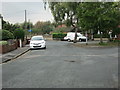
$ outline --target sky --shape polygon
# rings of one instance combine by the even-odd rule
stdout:
[[[42,1],[40,2],[13,2],[15,1],[11,2],[9,2],[5,1],[7,2],[2,2],[2,15],[5,21],[7,21],[13,24],[18,23],[23,23],[25,20],[25,9],[27,13],[26,17],[27,15],[27,21],[29,21],[33,23],[34,24],[38,21],[49,21],[53,22],[54,20],[53,16],[49,8],[48,9],[48,5],[46,10],[45,11],[44,6],[44,5]]]
[[[2,12],[2,15],[5,21],[7,21],[14,24],[17,23],[23,23],[25,20],[25,9],[27,12],[27,21],[31,20],[29,21],[32,22],[34,24],[38,21],[49,21],[53,22],[54,20],[53,16],[49,8],[47,7],[46,11],[44,8],[43,0],[0,0],[0,15]],[[58,0],[63,2],[65,1],[66,2],[71,1],[69,2],[75,1],[73,2],[78,1],[83,1],[85,0]],[[55,2],[59,1],[57,0],[48,0],[50,1]],[[114,1],[112,0],[100,0],[103,1]],[[120,1],[120,0],[113,0],[116,1]],[[91,1],[95,1],[97,0],[93,0]],[[88,1],[90,0],[86,0]]]

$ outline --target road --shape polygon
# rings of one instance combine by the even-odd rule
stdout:
[[[96,48],[90,47],[84,48],[86,47],[77,47],[73,46],[70,42],[54,41],[47,41],[47,48],[45,51],[44,49],[38,50],[31,50],[29,51],[25,54],[15,60],[8,62],[7,63],[2,65],[3,75],[2,73],[3,83],[3,88],[114,88],[118,86],[118,48],[116,47]]]

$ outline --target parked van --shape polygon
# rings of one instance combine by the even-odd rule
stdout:
[[[64,40],[71,41],[73,41],[75,37],[75,32],[68,32],[66,36],[65,38],[64,36]],[[77,33],[77,41],[86,41],[87,38],[80,33]]]

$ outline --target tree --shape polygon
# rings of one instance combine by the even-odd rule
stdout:
[[[97,30],[99,30],[101,35],[101,39],[100,41],[101,43],[103,42],[102,39],[102,33],[107,33],[107,35],[109,31],[112,30],[117,27],[120,22],[119,20],[120,18],[120,14],[118,6],[118,3],[116,2],[117,3],[113,2],[96,2],[96,3],[94,2],[88,3],[84,2],[86,3],[81,3],[81,6],[80,4],[77,10],[78,10],[77,16],[78,14],[79,20],[79,25],[83,28],[87,30],[93,29],[95,33],[95,30],[99,31]]]
[[[13,33],[9,32],[11,31],[5,30],[0,30],[0,35],[2,35],[2,38],[1,36],[0,40],[3,40],[14,39],[14,37]]]
[[[14,32],[15,39],[21,39],[23,42],[25,35],[25,33],[23,29],[19,28],[17,28]]]
[[[74,27],[75,33],[76,31],[75,38],[74,42],[76,42],[77,34],[77,29],[79,28],[78,25],[78,17],[76,16],[77,10],[76,11],[78,4],[79,6],[79,2],[71,2],[73,3],[69,2],[50,2],[49,5],[55,20],[57,24],[61,24],[61,26],[64,22],[67,26],[70,26]]]
[[[86,2],[49,2],[49,5],[55,20],[57,24],[60,24],[65,23],[66,25],[74,27],[75,33],[80,27],[83,30],[94,30],[92,31],[97,32],[99,30],[101,35],[101,39],[100,42],[104,42],[102,40],[102,33],[107,33],[108,35],[108,32],[112,29],[114,31],[115,31],[114,28],[118,28],[117,27],[120,23],[119,18],[120,20],[120,6],[119,8],[120,3],[118,2],[88,2],[90,3]]]
[[[49,22],[42,22],[38,21],[34,26],[34,29],[35,27],[38,31],[38,33],[43,34],[47,34],[45,33],[49,34],[53,29],[53,24],[52,26],[51,22],[47,21]]]
[[[24,23],[26,22],[22,23],[21,25],[22,29],[27,29],[28,30],[32,28],[33,28],[33,23],[29,22]]]
[[[18,24],[11,24],[7,21],[2,20],[2,28],[5,30],[7,30],[11,32],[12,33],[13,33],[15,29],[20,28],[20,25]]]

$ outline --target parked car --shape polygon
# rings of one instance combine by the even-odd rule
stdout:
[[[42,35],[38,36],[33,36],[30,41],[30,49],[36,49],[41,48],[46,49],[46,42]]]
[[[75,37],[75,32],[68,32],[66,36],[65,38],[64,36],[64,40],[71,41],[73,41]],[[77,41],[86,41],[87,37],[83,36],[81,33],[77,33]]]

